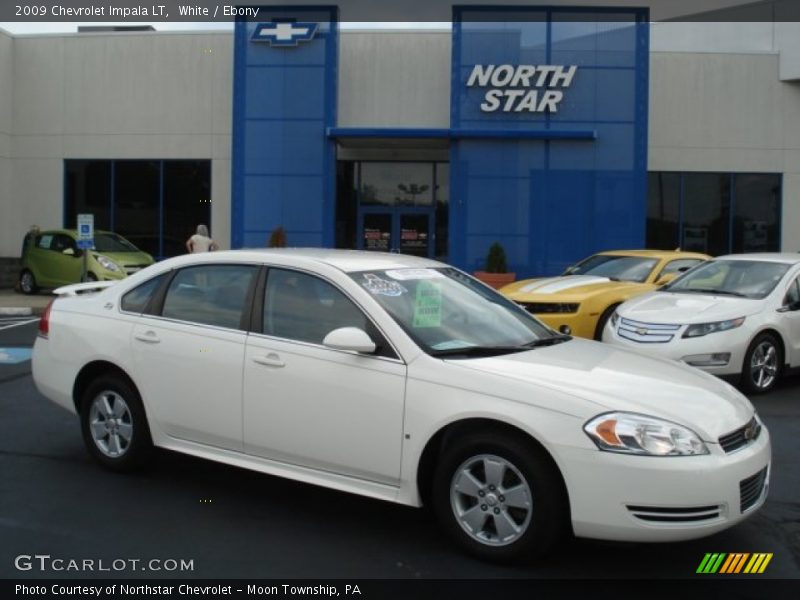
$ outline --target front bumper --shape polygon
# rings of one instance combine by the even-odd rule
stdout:
[[[681,338],[685,325],[680,329],[671,341],[662,343],[636,342],[620,336],[618,332],[618,326],[613,326],[610,319],[603,331],[602,341],[661,358],[686,362],[709,373],[720,376],[740,375],[744,361],[744,356],[749,343],[750,332],[745,326],[730,330],[693,338]],[[725,364],[703,364],[689,363],[689,358],[715,354],[730,354]]]
[[[587,449],[570,448],[561,458],[567,463],[564,472],[570,497],[573,528],[576,536],[610,540],[650,542],[686,540],[710,535],[735,525],[755,513],[763,504],[768,493],[771,455],[769,434],[765,426],[758,438],[747,446],[726,454],[717,443],[707,443],[711,454],[692,457],[651,457],[626,455]],[[753,478],[763,473],[762,480]]]
[[[595,332],[597,325],[598,316],[591,317],[584,313],[577,312],[575,313],[531,313],[531,314],[554,330],[561,331],[562,326],[569,327],[571,335],[588,339],[594,339]]]

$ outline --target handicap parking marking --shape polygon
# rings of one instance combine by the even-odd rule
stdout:
[[[0,348],[0,364],[18,364],[27,361],[31,359],[32,349],[28,347],[10,347],[6,348]]]

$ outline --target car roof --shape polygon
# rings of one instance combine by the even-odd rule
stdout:
[[[796,264],[800,263],[800,253],[778,252],[765,252],[761,253],[734,254],[719,256],[714,260],[744,260],[751,261],[774,262],[789,264]]]
[[[610,250],[597,253],[602,255],[627,256],[637,256],[653,258],[695,258],[705,260],[711,258],[707,255],[701,253],[689,251],[675,250],[636,249],[634,250]]]
[[[289,259],[299,260],[311,264],[325,264],[346,272],[408,268],[440,268],[450,266],[443,263],[424,258],[394,253],[338,249],[304,248],[266,248],[262,249],[249,249],[227,250],[185,255],[171,259],[182,264],[190,264],[194,262],[224,262],[234,260],[239,260],[259,262],[263,261]]]

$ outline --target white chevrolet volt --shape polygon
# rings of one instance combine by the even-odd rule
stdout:
[[[716,375],[733,377],[750,393],[763,393],[772,389],[786,369],[800,366],[800,254],[761,253],[723,256],[702,264],[663,287],[622,304],[608,322],[603,335],[604,341],[662,357],[681,361]]]
[[[770,437],[747,398],[723,381],[688,366],[557,333],[506,298],[457,269],[430,260],[393,254],[290,249],[233,251],[188,255],[158,263],[120,282],[85,283],[62,289],[41,320],[33,357],[33,380],[44,395],[78,416],[87,450],[103,465],[117,471],[141,466],[156,447],[405,505],[432,507],[444,529],[468,551],[497,561],[543,553],[565,534],[613,540],[670,541],[707,536],[743,521],[764,503],[770,481]]]

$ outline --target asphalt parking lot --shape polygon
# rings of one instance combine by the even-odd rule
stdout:
[[[656,545],[615,544],[572,539],[547,561],[527,566],[501,567],[478,562],[460,554],[439,532],[430,517],[421,511],[302,484],[166,452],[159,453],[151,468],[135,475],[118,475],[102,470],[84,451],[76,418],[52,404],[36,392],[30,374],[30,361],[22,360],[16,364],[0,364],[0,578],[31,577],[87,577],[92,573],[17,571],[13,560],[20,554],[43,554],[70,559],[192,559],[194,571],[183,573],[125,571],[118,576],[133,577],[182,576],[196,578],[512,578],[696,578],[695,571],[706,552],[770,552],[775,554],[763,578],[800,578],[800,379],[792,375],[774,393],[753,400],[772,434],[774,459],[770,496],[764,508],[749,521],[713,537],[690,542]],[[35,322],[0,330],[0,348],[30,346],[35,336]]]

